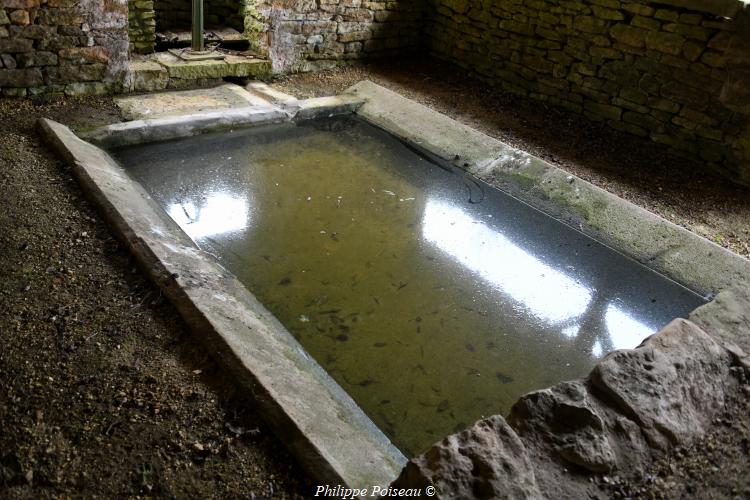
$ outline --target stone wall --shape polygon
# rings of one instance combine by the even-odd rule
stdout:
[[[364,58],[399,54],[420,48],[423,21],[426,5],[423,0],[269,0],[258,4],[257,9],[265,21],[260,29],[260,41],[267,49],[276,71],[303,71],[328,67],[340,62]]]
[[[129,24],[128,28],[129,40],[129,51],[137,53],[151,53],[154,49],[156,25],[154,6],[154,0],[128,0]]]
[[[740,30],[743,4],[736,0],[558,0],[433,0],[426,42],[432,54],[449,60],[467,69],[480,78],[511,92],[572,110],[616,129],[651,139],[689,157],[702,159],[724,170],[737,180],[750,184],[748,109],[741,110],[727,102],[726,87],[733,70],[728,64],[732,45],[737,53],[747,54],[746,27]],[[747,89],[750,84],[750,71],[734,73],[735,87]]]
[[[128,55],[127,18],[127,2],[123,0],[0,0],[0,85],[3,95],[14,96],[33,94],[66,94],[71,95],[112,92],[119,88],[126,69]]]

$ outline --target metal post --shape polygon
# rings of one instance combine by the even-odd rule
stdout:
[[[200,52],[204,50],[204,40],[203,23],[204,19],[203,14],[203,0],[192,0],[192,51]]]

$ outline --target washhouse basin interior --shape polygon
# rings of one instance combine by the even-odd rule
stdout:
[[[111,153],[196,243],[222,263],[263,303],[408,457],[420,453],[441,438],[491,414],[505,414],[521,394],[585,375],[600,358],[614,349],[634,347],[675,317],[681,317],[706,301],[699,295],[466,173],[434,159],[357,117],[339,117],[272,125],[115,149]]]

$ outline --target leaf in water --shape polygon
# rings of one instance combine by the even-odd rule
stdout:
[[[282,286],[286,286],[292,283],[292,279],[289,277],[283,277],[278,283],[278,285]]]
[[[467,350],[471,352],[475,352],[475,348],[472,344],[468,343],[466,343],[465,346]]]
[[[380,348],[383,347],[384,347],[388,344],[383,342],[382,342],[378,342],[374,344],[374,347]]]
[[[362,387],[366,387],[375,383],[376,383],[376,381],[372,379],[366,379],[361,381],[356,385],[358,385]]]
[[[450,408],[450,404],[448,400],[442,400],[438,405],[436,409],[438,411],[437,412],[441,413],[449,409]]]
[[[336,338],[339,341],[343,342],[348,341],[349,338],[348,335],[342,333],[342,334],[337,335]]]
[[[496,371],[495,375],[500,382],[504,384],[512,383],[514,380],[513,378],[507,375],[502,373],[503,372]]]

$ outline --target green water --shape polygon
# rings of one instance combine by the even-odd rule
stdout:
[[[489,188],[430,163],[385,134],[357,121],[326,121],[309,127],[284,126],[131,148],[117,154],[189,235],[219,258],[285,326],[407,456],[417,454],[441,438],[493,413],[505,413],[521,394],[586,374],[599,357],[614,347],[631,347],[677,314],[691,310],[697,297],[558,223]],[[602,280],[597,267],[617,276]]]

